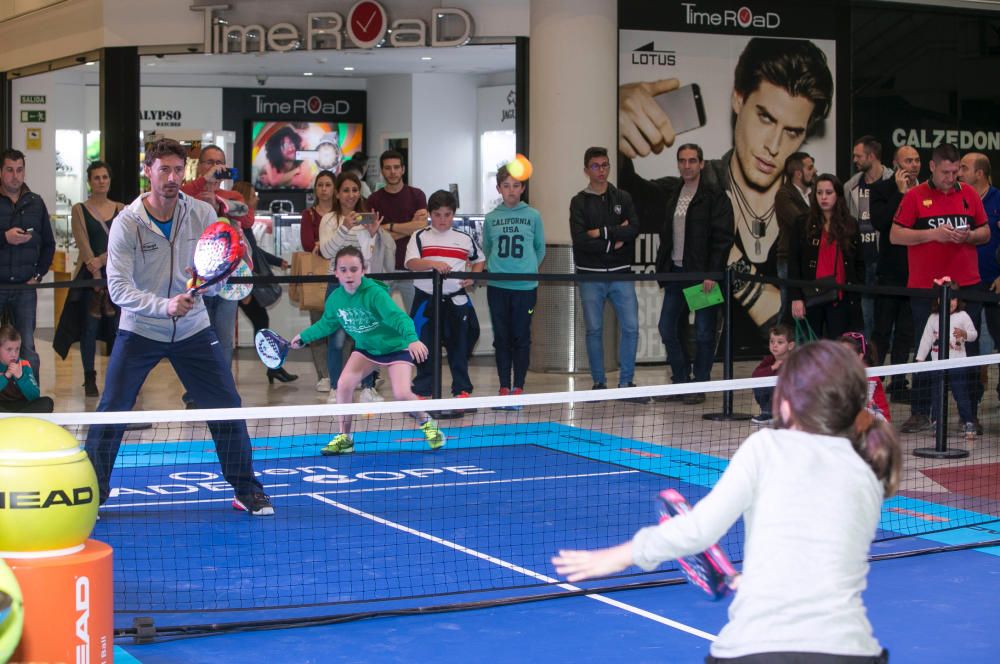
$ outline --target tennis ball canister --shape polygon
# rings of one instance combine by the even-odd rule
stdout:
[[[27,417],[0,418],[0,557],[10,558],[66,555],[82,549],[96,522],[99,502],[96,475],[86,453],[80,448],[76,439],[60,426],[40,419]]]

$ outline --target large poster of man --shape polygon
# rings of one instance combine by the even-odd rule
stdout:
[[[646,269],[655,253],[667,196],[678,185],[676,147],[690,142],[702,146],[706,161],[701,177],[727,191],[733,205],[736,239],[728,263],[742,273],[783,276],[780,266],[781,232],[774,210],[774,197],[781,184],[786,157],[801,150],[811,154],[819,172],[835,171],[834,73],[836,69],[835,21],[829,6],[771,1],[735,8],[724,2],[670,3],[650,11],[650,3],[622,0],[619,4],[619,118],[620,186],[634,195],[644,235],[637,242],[637,269]],[[737,279],[734,298],[736,344],[750,348],[778,320],[782,306],[780,290],[775,286]],[[639,361],[664,357],[654,325],[641,332]],[[659,289],[644,287],[640,308],[660,310]]]

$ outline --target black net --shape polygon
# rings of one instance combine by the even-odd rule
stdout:
[[[461,400],[206,411],[53,415],[83,440],[97,422],[148,419],[152,428],[126,431],[94,537],[115,547],[115,623],[123,629],[137,616],[154,616],[157,624],[185,625],[365,612],[386,607],[409,608],[562,592],[549,560],[559,548],[598,548],[620,542],[657,518],[653,499],[662,488],[675,488],[694,503],[712,488],[739,444],[761,425],[739,417],[760,414],[754,392],[773,384],[773,379],[747,379],[695,385]],[[997,355],[950,362],[952,383],[959,374],[981,398],[977,422],[983,433],[967,430],[953,403],[942,440],[934,427],[902,435],[906,470],[899,495],[886,502],[877,539],[893,550],[967,544],[995,539],[1000,511],[1000,425],[997,421]],[[223,476],[208,420],[217,431],[239,431],[244,420],[251,440],[256,474],[273,503],[276,515],[256,517],[232,508],[233,491]],[[338,415],[353,413],[353,452],[333,457],[320,454],[338,432]],[[652,574],[628,573],[587,586],[601,588],[678,576],[670,563]],[[447,443],[432,451],[414,409],[432,408]],[[743,525],[739,521],[720,542],[733,561],[742,560]],[[909,377],[910,399],[937,375],[931,362]],[[896,425],[909,419],[911,405],[900,395],[888,408]],[[940,452],[946,457],[967,452],[962,458],[918,458],[913,450]]]

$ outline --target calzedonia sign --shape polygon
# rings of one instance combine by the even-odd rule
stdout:
[[[464,45],[473,37],[474,25],[471,15],[463,9],[443,7],[432,8],[428,19],[403,17],[391,20],[382,4],[373,0],[359,0],[345,14],[335,11],[308,12],[298,18],[267,25],[258,23],[240,24],[225,13],[232,8],[231,4],[203,4],[190,6],[191,11],[202,12],[204,21],[204,52],[213,54],[305,50],[341,50],[345,48],[372,48],[385,43],[397,48],[410,47],[452,47]]]

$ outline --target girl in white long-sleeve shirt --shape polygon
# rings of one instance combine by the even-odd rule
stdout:
[[[707,662],[828,662],[833,654],[839,663],[885,662],[888,656],[874,637],[860,594],[866,586],[869,548],[876,531],[883,499],[896,493],[901,465],[900,449],[891,425],[875,419],[867,409],[867,383],[864,368],[856,353],[840,342],[820,341],[795,349],[779,372],[773,403],[778,429],[764,429],[752,435],[740,446],[716,486],[686,514],[639,531],[631,541],[613,548],[591,551],[561,551],[553,561],[558,572],[572,581],[612,574],[634,564],[650,571],[664,561],[700,552],[715,542],[743,515],[745,526],[745,560],[738,590],[729,610],[729,621],[713,644]]]
[[[952,369],[947,371],[949,379],[948,383],[955,400],[967,436],[975,436],[977,428],[975,406],[971,393],[971,384],[978,376],[977,370],[961,369]],[[963,309],[957,297],[953,296],[950,300],[950,319],[951,333],[947,338],[949,345],[949,358],[966,357],[966,343],[977,340],[978,334],[971,318]],[[940,301],[936,300],[923,331],[915,357],[917,361],[925,361],[929,356],[931,360],[937,360],[939,356],[939,317]],[[940,382],[934,377],[939,373],[935,371],[931,378],[932,391],[931,404],[937,404],[940,390]],[[952,293],[959,288],[955,285],[951,285]]]

